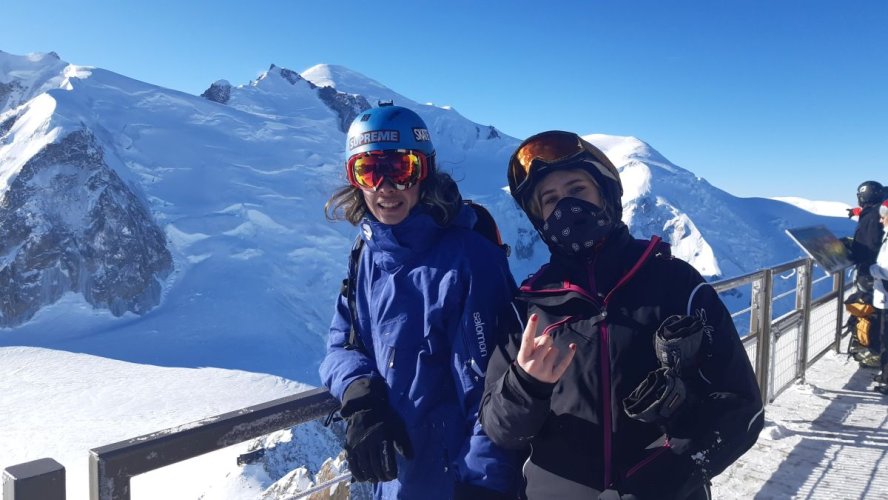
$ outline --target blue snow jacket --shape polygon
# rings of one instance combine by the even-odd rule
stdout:
[[[463,206],[449,227],[438,226],[425,207],[419,204],[404,221],[392,227],[368,218],[359,225],[366,245],[359,258],[355,288],[356,330],[365,349],[346,349],[350,328],[350,314],[346,298],[339,296],[329,335],[327,353],[320,367],[321,380],[340,401],[348,385],[360,377],[381,377],[389,388],[388,401],[405,422],[415,455],[412,461],[398,455],[398,479],[375,485],[375,498],[451,499],[457,481],[502,492],[516,491],[516,480],[520,478],[518,455],[493,444],[476,421],[484,386],[484,375],[500,329],[501,316],[509,310],[515,287],[504,252],[472,228],[477,218],[471,207]]]

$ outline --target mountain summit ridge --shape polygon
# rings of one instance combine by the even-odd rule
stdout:
[[[217,80],[199,97],[159,87],[98,68],[70,65],[54,57],[27,57],[0,53],[0,82],[32,90],[15,94],[29,99],[17,104],[8,99],[0,114],[0,198],[6,199],[22,168],[45,148],[64,142],[69,135],[86,132],[108,166],[120,178],[118,199],[133,204],[125,210],[142,213],[166,235],[160,241],[170,256],[170,264],[155,267],[152,279],[143,281],[146,295],[160,299],[155,306],[180,310],[183,305],[169,302],[198,292],[224,303],[238,304],[237,294],[206,273],[211,269],[254,287],[257,299],[271,293],[265,302],[300,305],[268,313],[268,328],[272,337],[282,332],[281,324],[306,317],[315,338],[325,335],[325,304],[332,303],[353,231],[348,225],[327,224],[320,209],[329,193],[345,183],[341,168],[345,130],[352,119],[384,97],[417,111],[428,124],[436,145],[439,166],[459,180],[464,196],[488,205],[498,220],[505,239],[518,249],[509,263],[519,278],[536,269],[548,256],[538,236],[503,189],[506,160],[519,141],[490,126],[471,122],[451,108],[420,104],[351,69],[334,65],[316,65],[300,73],[273,64],[255,80],[241,86]],[[634,136],[585,135],[614,161],[623,176],[625,220],[638,238],[658,233],[673,245],[674,252],[709,277],[724,277],[751,271],[799,256],[799,252],[781,231],[788,227],[824,222],[837,231],[849,231],[848,221],[820,217],[776,201],[733,197],[666,159],[659,151]],[[224,312],[197,308],[187,313],[215,317],[209,323],[234,329],[236,306]],[[5,245],[3,263],[28,261],[25,245]],[[317,271],[319,292],[300,288],[308,268]],[[146,311],[146,306],[123,308],[94,303],[117,314]],[[14,195],[30,197],[37,207],[41,195],[32,189]],[[67,191],[67,196],[90,200],[89,190]],[[282,283],[273,291],[261,291],[264,281]],[[12,218],[8,204],[0,207],[0,217]],[[14,323],[1,323],[10,328],[28,321],[22,316]],[[104,250],[95,246],[87,251],[94,258]],[[89,218],[85,208],[76,216]],[[72,207],[91,205],[72,201]]]

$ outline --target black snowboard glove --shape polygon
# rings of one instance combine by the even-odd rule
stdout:
[[[404,424],[398,415],[390,407],[387,400],[387,388],[382,380],[368,377],[358,379],[351,383],[344,393],[340,413],[347,424],[345,449],[351,473],[356,481],[386,482],[396,479],[398,474],[396,452],[409,459],[413,459],[413,452]]]
[[[656,332],[654,340],[654,346],[657,357],[662,367],[672,369],[677,377],[688,377],[696,371],[699,365],[699,353],[704,333],[704,323],[699,319],[691,316],[673,315],[664,320]]]
[[[704,333],[704,323],[698,318],[682,315],[673,315],[664,320],[656,332],[654,338],[654,350],[662,367],[651,372],[623,401],[624,411],[631,418],[647,423],[658,425],[667,435],[681,437],[688,431],[684,417],[691,412],[697,399],[688,383],[699,367],[700,348]]]
[[[629,417],[643,422],[665,426],[671,419],[677,415],[687,399],[687,393],[684,382],[668,368],[660,368],[649,373],[647,377],[623,401],[624,410]]]

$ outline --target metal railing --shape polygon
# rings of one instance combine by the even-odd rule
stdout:
[[[749,306],[731,314],[739,331],[748,331],[742,340],[756,373],[764,402],[770,402],[797,380],[804,380],[806,368],[832,348],[839,350],[844,319],[843,301],[846,287],[843,272],[833,275],[831,290],[819,297],[813,297],[813,289],[826,278],[813,280],[813,260],[801,259],[792,262],[712,284],[720,294],[744,295],[743,288],[749,286]],[[315,389],[302,393],[90,450],[89,465],[90,500],[129,500],[131,495],[130,479],[135,476],[280,430],[325,417],[339,407],[338,401],[324,389]],[[46,458],[5,468],[3,475],[3,500],[64,500],[65,468],[50,458]],[[791,297],[796,299],[790,307],[775,303]],[[748,328],[737,320],[749,314]],[[787,287],[785,281],[796,277],[795,287]],[[771,318],[775,310],[780,312],[780,317]],[[783,280],[775,286],[776,278]]]
[[[750,306],[731,314],[739,330],[749,331],[742,339],[758,380],[764,402],[769,403],[798,379],[803,381],[807,367],[821,357],[831,348],[839,352],[845,315],[843,304],[846,290],[845,271],[813,280],[814,266],[812,259],[799,259],[785,264],[712,284],[721,295],[750,285]],[[774,296],[775,280],[779,277],[785,279],[795,277],[795,287],[776,287],[787,288]],[[828,279],[833,280],[829,292],[817,297],[813,296],[814,286]],[[776,303],[785,298],[795,298],[793,305],[777,308],[782,313],[776,318],[772,318]],[[749,314],[748,330],[738,323],[738,319]]]

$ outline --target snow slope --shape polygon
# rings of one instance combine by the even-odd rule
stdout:
[[[793,205],[815,214],[833,217],[847,217],[847,210],[854,207],[842,202],[824,201],[814,201],[796,197],[776,197],[772,199]]]

